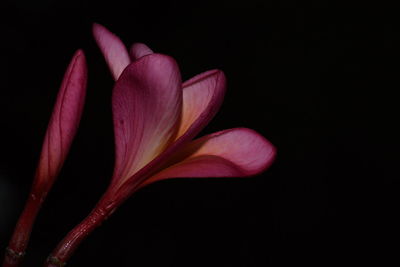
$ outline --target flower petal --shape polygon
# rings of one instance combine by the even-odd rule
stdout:
[[[87,71],[85,57],[83,51],[78,50],[73,57],[72,61],[69,65],[64,77],[47,130],[42,149],[35,180],[35,186],[44,186],[49,189],[57,176],[67,155],[79,124],[83,108],[86,93]]]
[[[190,143],[174,157],[172,164],[167,168],[156,174],[149,179],[143,182],[142,186],[161,180],[170,178],[193,177],[242,177],[255,175],[265,170],[273,161],[276,151],[273,145],[258,133],[250,129],[244,128],[237,128],[219,132],[205,136]]]
[[[210,70],[194,77],[183,84],[183,97],[182,118],[177,137],[178,138],[185,134],[190,129],[190,134],[192,138],[200,132],[208,123],[212,119],[219,109],[222,103],[225,92],[226,84],[226,80],[223,72],[219,70]]]
[[[153,51],[146,45],[142,43],[135,43],[131,46],[130,53],[132,60],[136,60],[142,57],[153,53]]]
[[[218,110],[222,102],[225,90],[226,81],[223,72],[218,70],[211,70],[196,76],[183,84],[183,100],[182,115],[178,132],[175,136],[174,141],[170,143],[166,150],[161,153],[153,160],[138,172],[127,180],[127,185],[117,194],[121,196],[126,196],[130,194],[146,179],[161,170],[172,156],[195,137],[213,117]]]
[[[153,174],[161,170],[172,156],[195,137],[213,117],[218,110],[222,102],[225,90],[226,81],[223,72],[218,70],[211,70],[196,76],[183,84],[183,103],[181,123],[178,126],[179,130],[174,139],[167,148],[148,164],[138,172],[127,180],[127,184],[118,193],[119,196],[127,196],[137,189],[137,186]]]
[[[93,25],[93,34],[96,41],[103,54],[113,76],[115,81],[118,79],[122,72],[131,62],[128,51],[122,41],[118,37],[103,26],[95,23]]]
[[[127,179],[148,163],[164,150],[170,142],[174,140],[178,129],[182,106],[182,98],[180,73],[176,62],[169,56],[158,54],[151,54],[131,63],[125,70],[117,81],[113,93],[113,106],[114,126],[116,145],[116,159],[113,183],[121,184]]]

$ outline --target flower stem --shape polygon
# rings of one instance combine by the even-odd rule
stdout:
[[[18,267],[22,262],[32,229],[35,220],[44,198],[35,194],[31,194],[26,203],[24,209],[19,218],[15,228],[14,232],[7,248],[3,264],[3,267]]]
[[[68,260],[79,245],[93,230],[100,226],[103,221],[107,219],[110,214],[114,211],[114,207],[103,205],[101,200],[100,202],[85,219],[68,233],[66,237],[62,240],[48,258],[44,266],[47,267],[61,267],[65,265],[67,260]]]

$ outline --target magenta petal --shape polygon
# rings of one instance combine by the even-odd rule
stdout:
[[[275,156],[276,151],[273,145],[258,133],[250,129],[244,128],[237,128],[219,132],[205,136],[192,142],[185,147],[174,159],[176,163],[165,169],[144,182],[142,186],[161,180],[169,178],[192,177],[240,177],[251,176],[259,173],[266,169],[272,162]]]
[[[196,76],[183,84],[183,101],[182,116],[178,126],[179,130],[174,137],[174,142],[171,142],[167,149],[148,164],[137,173],[128,179],[129,186],[125,186],[119,194],[123,196],[128,195],[134,191],[136,186],[156,171],[163,167],[165,163],[169,159],[183,146],[189,142],[198,134],[217,112],[222,102],[225,90],[226,81],[223,72],[218,70],[211,70]]]
[[[113,93],[113,104],[114,126],[116,145],[116,159],[113,183],[121,184],[128,178],[152,160],[167,147],[176,135],[180,118],[182,106],[182,97],[180,73],[177,64],[171,57],[159,54],[151,54],[131,63],[125,70],[117,81]]]
[[[84,53],[79,49],[73,57],[64,76],[47,130],[43,145],[35,181],[35,186],[44,186],[50,188],[59,172],[67,155],[80,121],[86,93],[87,71]]]
[[[190,134],[192,138],[199,133],[204,126],[207,125],[217,112],[221,106],[225,92],[226,84],[225,74],[219,70],[210,70],[194,77],[183,84],[183,99],[182,118],[177,138],[178,138],[185,134]]]
[[[153,51],[146,45],[142,43],[135,43],[131,46],[130,53],[132,60],[136,60],[142,57],[153,53]]]
[[[93,26],[93,34],[96,41],[103,54],[113,76],[116,81],[122,72],[131,62],[128,51],[122,41],[116,35],[112,33],[103,26],[95,23]]]

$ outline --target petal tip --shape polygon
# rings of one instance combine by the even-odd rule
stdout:
[[[145,44],[143,43],[135,43],[131,46],[130,51],[130,53],[131,57],[135,60],[147,55],[155,53]]]
[[[86,62],[86,59],[84,51],[81,49],[79,49],[74,53],[73,58],[76,58],[74,59],[79,60],[83,62],[83,63]]]
[[[277,150],[275,146],[266,139],[264,137],[264,140],[267,144],[268,146],[268,150],[266,150],[266,158],[265,162],[260,168],[254,175],[260,174],[261,173],[267,170],[272,164],[275,160],[276,158]]]
[[[97,23],[93,23],[92,30],[93,36],[103,55],[106,61],[115,80],[117,80],[124,69],[128,66],[131,61],[129,54],[125,46],[118,36],[111,32],[105,27]]]
[[[71,63],[70,68],[72,72],[72,69],[77,68],[76,71],[77,75],[81,75],[82,77],[86,77],[87,73],[86,59],[84,51],[82,49],[78,49],[74,54]],[[85,83],[86,85],[86,80]]]
[[[245,176],[254,176],[260,174],[268,169],[272,164],[275,160],[277,151],[276,147],[268,140],[262,135],[256,131],[252,129],[246,128],[240,128],[240,130],[242,130],[251,134],[258,137],[260,142],[259,145],[259,149],[262,153],[259,153],[261,162],[260,167],[256,168],[250,172]]]
[[[100,32],[101,31],[107,30],[106,29],[106,28],[100,24],[94,22],[92,25],[92,30],[93,34],[96,34]]]
[[[220,77],[225,83],[226,79],[225,75],[223,71],[218,69],[213,69],[204,72],[198,75],[197,75],[190,79],[184,82],[182,86],[184,88],[189,86],[200,82],[203,80],[205,80],[210,77],[215,75],[216,77],[217,75],[217,81]]]
[[[166,65],[168,65],[172,66],[177,69],[179,69],[178,64],[174,58],[164,54],[155,53],[142,57],[135,62],[145,62],[150,63],[154,66],[158,66],[160,70],[162,70],[166,68]],[[132,64],[130,65],[136,65],[134,64],[136,63]]]

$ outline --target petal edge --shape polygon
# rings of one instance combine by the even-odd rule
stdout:
[[[173,163],[167,168],[154,175],[149,179],[143,182],[142,186],[147,185],[156,181],[172,178],[195,177],[246,177],[255,175],[260,173],[269,167],[272,163],[276,154],[276,149],[271,143],[258,133],[250,129],[244,128],[237,128],[226,130],[202,137],[190,143],[173,159]]]
[[[125,46],[118,36],[111,32],[106,28],[100,24],[94,23],[92,29],[93,35],[106,61],[113,76],[114,80],[118,79],[124,69],[129,65],[131,61],[127,50]]]
[[[153,54],[153,51],[146,45],[142,43],[135,43],[131,46],[130,51],[130,55],[132,59],[132,60],[136,60],[144,56],[148,55]]]
[[[82,112],[86,93],[87,70],[85,57],[83,51],[78,50],[74,55],[66,71],[59,91],[57,97],[46,133],[43,144],[35,179],[34,186],[44,186],[49,189],[57,176],[62,166],[67,155],[78,127]]]
[[[174,59],[168,56],[159,54],[151,54],[133,62],[127,67],[121,75],[116,84],[113,91],[113,114],[116,148],[116,158],[113,182],[121,185],[125,179],[134,174],[163,151],[176,135],[177,129],[181,114],[182,104],[181,82],[179,69]]]

